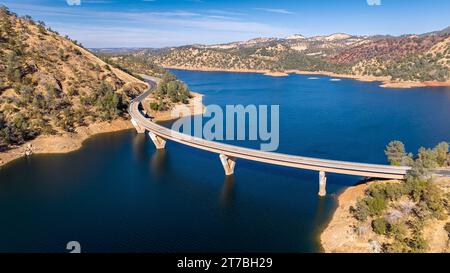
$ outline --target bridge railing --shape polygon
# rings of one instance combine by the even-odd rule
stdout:
[[[403,179],[410,167],[384,165],[343,161],[315,158],[284,154],[273,152],[268,152],[217,142],[207,140],[172,130],[168,128],[155,123],[149,119],[139,110],[139,106],[145,98],[149,96],[155,86],[154,81],[148,81],[149,87],[147,91],[131,101],[128,111],[134,122],[143,129],[148,131],[157,147],[164,148],[165,140],[170,140],[201,149],[220,154],[222,162],[227,173],[233,173],[233,169],[227,171],[227,163],[234,169],[235,158],[240,158],[272,164],[312,170],[323,172],[329,172],[378,178]],[[321,180],[326,179],[323,173]]]

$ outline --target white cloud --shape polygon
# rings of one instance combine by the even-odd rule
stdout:
[[[278,26],[252,20],[244,20],[240,14],[232,11],[210,10],[199,12],[180,10],[150,11],[146,12],[130,11],[103,11],[87,9],[73,9],[69,7],[62,8],[30,4],[20,4],[16,2],[11,2],[10,7],[24,14],[47,16],[46,24],[61,33],[66,34],[89,47],[108,47],[112,46],[119,47],[124,46],[159,47],[198,43],[222,43],[237,40],[244,40],[256,37],[284,37],[298,30],[282,26]],[[83,4],[92,1],[103,1],[101,0],[82,0]],[[60,18],[70,18],[70,24]]]
[[[295,13],[285,9],[264,8],[255,8],[253,9],[267,12],[282,14],[293,14]]]
[[[66,0],[66,3],[71,6],[77,5],[77,6],[81,5],[81,0]]]
[[[366,0],[368,5],[371,6],[380,6],[381,4],[381,0]]]

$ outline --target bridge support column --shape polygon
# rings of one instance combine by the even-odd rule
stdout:
[[[164,149],[165,148],[166,140],[159,136],[151,132],[148,133],[152,141],[158,150],[160,149]]]
[[[223,154],[220,154],[219,156],[224,169],[227,176],[230,176],[234,174],[234,170],[236,162],[236,158],[227,156]]]
[[[141,127],[132,117],[131,122],[135,128],[137,132],[138,133],[140,134],[145,133],[145,128]]]
[[[319,176],[319,196],[323,197],[326,196],[326,183],[327,179],[326,174],[324,171],[320,171]]]

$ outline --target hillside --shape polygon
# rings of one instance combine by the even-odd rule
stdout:
[[[383,77],[383,81],[388,79],[394,82],[424,82],[428,81],[448,83],[450,79],[449,65],[450,53],[450,35],[447,30],[420,35],[406,35],[398,37],[386,36],[356,36],[340,33],[324,36],[319,36],[307,38],[298,34],[290,36],[284,39],[270,38],[259,38],[246,41],[215,45],[197,45],[169,48],[161,51],[143,49],[130,54],[148,59],[162,66],[167,67],[207,70],[225,70],[238,71],[255,70],[281,72],[293,70],[315,72],[325,72],[358,76]]]
[[[450,164],[449,142],[441,142],[432,149],[420,148],[416,155],[406,152],[404,144],[398,141],[392,141],[386,147],[385,153],[391,165],[402,165],[411,167],[405,180],[377,181],[369,181],[347,189],[338,197],[339,205],[330,222],[320,237],[325,252],[394,253],[416,253],[429,252],[433,253],[450,252],[450,223],[448,218],[450,210],[450,178],[437,176],[432,173],[437,168],[448,168]]]
[[[104,62],[68,38],[63,38],[50,29],[46,28],[43,22],[36,23],[29,17],[19,17],[3,6],[0,11],[0,151],[8,150],[43,135],[61,135],[76,132],[79,127],[86,127],[101,122],[110,122],[127,115],[126,110],[129,101],[145,89],[146,85],[138,79]]]

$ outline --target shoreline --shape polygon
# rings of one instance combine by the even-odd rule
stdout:
[[[380,236],[375,234],[372,230],[370,225],[370,221],[364,224],[368,231],[365,235],[358,235],[354,228],[358,223],[350,212],[350,207],[355,206],[358,199],[364,197],[366,189],[373,183],[380,183],[377,181],[370,182],[348,187],[338,194],[336,208],[332,216],[319,235],[319,241],[324,253],[374,253],[373,245],[370,244],[370,240],[381,241]],[[430,248],[428,253],[436,253],[447,252],[450,250],[447,244],[450,242],[444,228],[446,220],[439,221],[434,219],[427,223],[427,228],[424,229],[424,236],[430,243]],[[436,180],[440,183],[450,183],[450,178],[441,177]],[[381,183],[399,182],[396,180],[386,180]]]
[[[75,151],[81,148],[84,141],[95,135],[105,133],[109,133],[121,131],[133,128],[133,127],[130,121],[123,118],[119,118],[110,122],[104,122],[96,123],[86,126],[76,128],[75,133],[64,133],[57,135],[42,135],[21,145],[0,153],[0,169],[15,160],[24,157],[26,149],[30,144],[32,147],[32,154],[62,154]]]
[[[363,76],[354,75],[346,74],[339,74],[331,72],[323,71],[312,71],[292,70],[288,70],[276,72],[268,70],[246,69],[221,69],[205,67],[197,67],[197,68],[178,66],[163,66],[164,68],[169,69],[173,69],[191,71],[218,72],[248,73],[256,73],[263,74],[267,76],[278,77],[285,77],[291,74],[306,75],[322,75],[332,77],[350,79],[356,80],[364,82],[380,82],[380,87],[385,88],[400,88],[404,89],[420,87],[450,87],[450,81],[443,82],[433,81],[418,82],[414,81],[394,81],[389,77]]]
[[[121,117],[110,122],[102,122],[90,124],[89,126],[84,126],[76,128],[75,133],[64,133],[57,135],[42,135],[21,145],[0,153],[0,170],[10,163],[17,159],[21,158],[25,156],[25,152],[28,146],[32,144],[32,154],[61,154],[73,152],[81,148],[86,140],[98,134],[118,132],[134,128],[130,119]],[[191,115],[197,114],[194,105],[201,103],[203,112],[205,108],[202,102],[203,94],[191,92],[193,96],[187,105],[191,111]],[[167,121],[173,119],[170,115],[171,111],[161,112],[155,113],[154,121],[158,122]],[[180,107],[179,103],[173,107]]]

